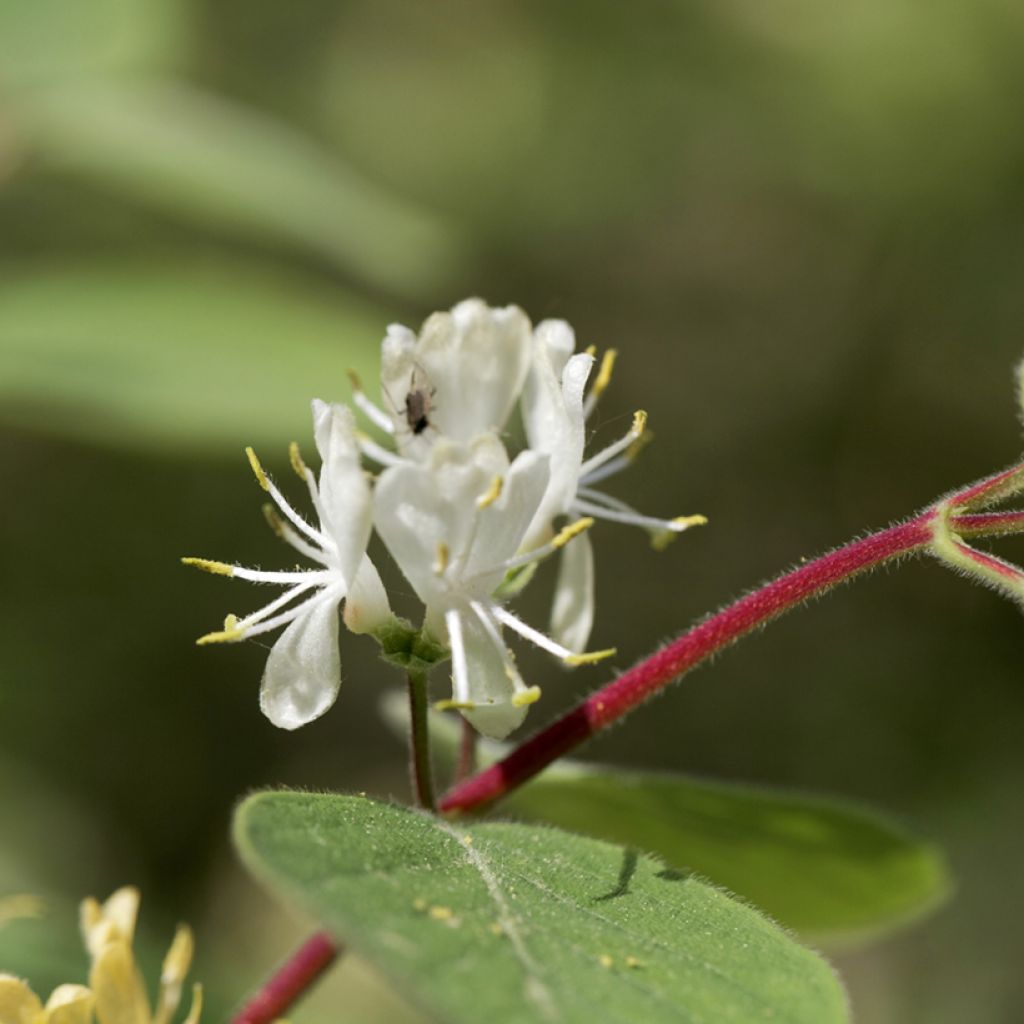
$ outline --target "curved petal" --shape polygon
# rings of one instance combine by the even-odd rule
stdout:
[[[91,956],[96,957],[104,945],[116,939],[122,939],[130,945],[133,939],[140,901],[140,891],[131,885],[117,889],[102,905],[92,897],[83,900],[80,906],[80,924],[84,940]]]
[[[552,638],[577,654],[585,650],[592,630],[594,611],[594,569],[593,550],[589,534],[583,533],[568,543],[560,553],[559,566],[550,623]]]
[[[337,606],[344,594],[337,587],[309,601],[307,606],[285,629],[270,651],[261,685],[260,702],[262,711],[273,724],[284,729],[293,730],[318,718],[335,702],[340,685],[340,658],[338,648],[339,620]]]
[[[63,984],[56,988],[47,1001],[45,1015],[47,1024],[92,1024],[95,997],[89,988],[75,984]],[[1,1013],[0,1020],[4,1020]]]
[[[322,527],[334,541],[338,551],[338,564],[346,583],[351,583],[367,546],[372,526],[371,490],[361,464],[361,453],[355,436],[355,419],[351,409],[339,404],[329,404],[314,398],[312,405],[315,440],[322,462],[319,480],[319,497],[325,520]]]
[[[543,542],[555,517],[566,512],[576,495],[585,444],[584,413],[584,391],[594,360],[589,353],[572,354],[556,372],[557,349],[553,352],[549,341],[543,336],[534,339],[534,359],[530,377],[524,390],[522,406],[527,437],[531,448],[548,454],[551,458],[550,484],[527,533],[526,548],[534,547]]]
[[[391,611],[387,595],[379,574],[369,557],[364,556],[345,602],[343,613],[344,622],[348,629],[355,633],[371,632],[393,616]]]
[[[463,639],[469,683],[469,699],[477,706],[460,712],[477,731],[493,739],[503,739],[521,724],[527,712],[527,706],[515,706],[512,702],[515,690],[506,668],[506,660],[512,657],[506,648],[498,646],[474,614],[467,610],[461,617],[463,628]]]
[[[37,1024],[43,1011],[42,1003],[26,982],[9,975],[0,974],[0,1024]]]
[[[432,419],[441,434],[466,443],[480,433],[503,430],[522,388],[529,368],[531,327],[529,320],[519,307],[492,308],[478,298],[458,303],[449,313],[435,313],[424,323],[414,356],[432,386]]]
[[[96,1000],[95,1009],[99,1024],[139,1024],[150,1020],[150,1011],[143,981],[128,942],[119,939],[107,945],[94,960],[89,979],[91,988]]]
[[[493,569],[493,576],[489,574],[474,587],[474,596],[489,596],[505,577],[504,562],[517,552],[544,496],[549,482],[549,457],[545,454],[526,449],[517,456],[505,476],[501,493],[495,501],[479,511],[479,520],[472,548],[461,571],[465,578],[474,578]]]

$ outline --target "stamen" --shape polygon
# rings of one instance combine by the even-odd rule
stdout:
[[[614,656],[617,652],[616,648],[605,649],[606,650],[576,654],[572,654],[562,659],[566,664],[573,667],[596,663],[610,657]]]
[[[463,701],[459,701],[452,699],[444,699],[438,701],[433,704],[433,708],[438,711],[455,710],[473,710],[478,706],[473,702]]]
[[[479,509],[485,508],[493,504],[500,496],[502,492],[504,484],[503,476],[495,475],[487,492],[477,498],[476,503]]]
[[[304,481],[306,480],[307,467],[302,458],[298,443],[293,441],[289,446],[289,457],[292,468],[298,477]]]
[[[528,691],[516,667],[514,655],[505,643],[502,637],[498,626],[488,612],[488,608],[479,601],[471,601],[470,605],[491,641],[501,656],[506,676],[513,685],[514,690],[513,701],[513,706],[521,706],[516,703],[516,696]],[[524,703],[530,703],[539,698],[540,694],[539,688],[534,687],[537,691],[537,696]]]
[[[566,526],[554,537],[550,543],[552,548],[556,550],[566,545],[571,540],[591,527],[594,523],[594,518],[585,516]]]
[[[443,575],[449,566],[450,552],[449,546],[445,542],[441,541],[437,545],[434,563],[432,567],[435,574],[439,576]]]
[[[573,509],[601,519],[624,523],[658,531],[666,531],[670,534],[680,533],[692,526],[702,525],[707,522],[706,517],[698,515],[677,517],[673,519],[660,519],[639,514],[627,506],[620,510],[617,502],[615,508],[610,508],[605,505],[578,499],[573,504]]]
[[[527,706],[536,702],[541,698],[541,689],[537,686],[533,686],[519,691],[513,695],[512,702],[513,706],[518,707]]]
[[[400,465],[403,461],[400,456],[384,448],[363,432],[356,431],[355,436],[360,448],[364,455],[381,465],[388,466]]]
[[[598,468],[633,445],[643,434],[646,428],[647,414],[644,410],[638,410],[635,415],[630,429],[624,436],[584,462],[580,470],[580,479],[585,478]]]
[[[288,524],[284,522],[270,503],[265,503],[262,508],[263,514],[268,524],[277,537],[290,545],[311,560],[326,567],[328,563],[322,550],[311,545],[297,534]]]
[[[368,398],[363,389],[361,380],[353,369],[346,370],[353,393],[353,401],[374,425],[388,434],[393,434],[395,430],[394,422],[385,412]]]
[[[708,521],[706,517],[702,515],[675,517],[665,529],[657,532],[651,537],[651,546],[658,551],[662,551],[672,542],[677,534],[683,532],[692,526],[705,525]]]
[[[319,592],[281,613],[249,625],[247,620],[241,620],[238,627],[246,637],[254,637],[273,630],[292,621],[300,614],[324,603],[339,602],[345,597],[346,586],[340,583],[333,586],[325,587]],[[268,606],[250,618],[263,615],[271,607]],[[277,599],[272,605],[281,606],[281,600]]]
[[[312,588],[315,584],[308,582],[303,582],[289,589],[262,608],[239,620],[234,616],[229,616],[225,621],[225,630],[236,628],[247,629],[265,620],[280,609],[291,603],[294,599]]]
[[[448,631],[451,650],[453,675],[453,700],[463,705],[474,706],[470,698],[468,669],[464,644],[461,619],[459,613],[456,609],[448,609],[445,613],[445,621]]]
[[[507,583],[507,574],[523,566],[537,563],[551,555],[593,525],[594,519],[590,517],[584,517],[566,526],[549,542],[541,546],[508,559],[497,566],[489,567],[469,578],[470,582],[499,570],[505,573]]]
[[[250,465],[259,484],[265,491],[270,491],[270,485],[269,480],[260,462],[255,453],[254,449],[251,447],[246,447],[245,452],[249,461]]]
[[[322,585],[330,580],[332,573],[327,570],[266,571],[233,566],[233,575],[239,578],[253,582],[275,584],[284,584],[302,582],[307,582],[311,585]]]
[[[597,345],[591,344],[584,350],[585,354],[595,357],[597,350]]]
[[[276,536],[282,540],[284,537],[285,525],[283,521],[272,504],[268,502],[262,505],[262,512],[267,524]]]
[[[183,557],[181,560],[182,564],[193,567],[212,574],[224,575],[230,577],[235,575],[235,567],[226,563],[195,557]]]
[[[608,349],[603,355],[598,374],[585,401],[583,410],[584,418],[588,418],[596,406],[599,399],[611,382],[613,370],[618,352],[614,349]]]
[[[573,652],[522,621],[498,604],[489,605],[489,610],[494,617],[514,631],[537,646],[560,658],[571,656]]]
[[[197,645],[202,646],[214,643],[235,642],[241,640],[245,635],[244,629],[232,628],[213,632],[203,635],[196,640]]]

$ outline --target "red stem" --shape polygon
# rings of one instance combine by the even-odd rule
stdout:
[[[529,779],[555,760],[621,718],[676,679],[750,631],[803,602],[885,562],[920,551],[930,543],[933,508],[912,519],[846,545],[785,574],[744,597],[699,624],[599,690],[499,761],[454,787],[438,802],[440,812],[466,811],[486,806]]]
[[[273,975],[232,1020],[232,1024],[270,1024],[282,1016],[315,982],[340,954],[341,948],[324,932],[318,932],[309,938]]]

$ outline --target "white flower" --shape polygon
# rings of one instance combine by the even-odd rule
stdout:
[[[236,641],[286,626],[269,653],[260,693],[261,709],[276,726],[292,730],[319,717],[334,703],[340,684],[340,659],[338,649],[338,607],[344,599],[344,621],[352,632],[369,632],[391,618],[389,604],[377,571],[365,553],[372,526],[372,492],[362,468],[353,415],[347,407],[312,401],[315,440],[322,462],[319,483],[292,444],[291,465],[307,485],[320,524],[315,528],[294,510],[265,472],[251,449],[246,450],[256,477],[280,513],[268,506],[268,520],[281,538],[318,566],[314,569],[273,572],[189,557],[184,562],[210,572],[288,588],[261,609],[242,618],[228,616],[223,630],[199,638],[199,644]]]
[[[435,313],[426,320],[418,336],[403,325],[390,325],[382,344],[381,365],[382,409],[370,402],[354,379],[356,403],[378,427],[394,435],[401,456],[423,459],[440,436],[466,444],[484,432],[501,434],[516,403],[529,370],[531,354],[531,322],[517,306],[494,309],[479,299],[470,299],[457,304],[450,312]],[[370,457],[388,464],[395,463],[395,457],[371,443],[364,447]]]
[[[445,705],[458,708],[479,732],[501,739],[523,722],[527,706],[540,696],[539,688],[526,686],[502,637],[503,625],[571,664],[580,664],[610,654],[577,655],[518,620],[493,595],[509,573],[563,546],[589,523],[575,524],[541,548],[522,556],[516,554],[549,484],[548,455],[524,450],[510,465],[503,444],[492,434],[483,434],[465,446],[440,437],[423,463],[406,461],[385,470],[376,486],[373,512],[378,533],[426,607],[425,630],[450,646],[452,659],[453,699]]]
[[[567,322],[552,319],[539,324],[533,334],[531,370],[522,393],[522,412],[529,449],[549,454],[551,471],[548,487],[526,534],[525,549],[544,543],[553,533],[553,520],[560,515],[592,517],[643,526],[652,532],[655,544],[660,546],[677,533],[707,521],[702,515],[660,519],[642,515],[624,502],[593,489],[592,485],[629,466],[646,429],[646,412],[636,412],[630,429],[623,437],[584,461],[585,421],[609,383],[616,350],[607,351],[597,378],[585,399],[583,394],[595,359],[591,352],[575,354],[575,335]],[[562,551],[551,621],[553,637],[576,652],[585,648],[593,624],[594,580],[593,552],[588,535]]]

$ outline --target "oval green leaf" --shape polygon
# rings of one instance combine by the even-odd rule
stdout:
[[[244,801],[236,816],[235,836],[243,861],[264,885],[318,918],[356,952],[379,967],[405,995],[450,1024],[498,1020],[506,1024],[589,1024],[772,1020],[792,1024],[830,1024],[849,1020],[845,993],[829,966],[759,913],[709,885],[633,850],[551,829],[495,822],[459,827],[432,816],[361,797],[264,792]]]
[[[788,927],[816,942],[843,949],[876,938],[940,905],[950,891],[949,873],[942,852],[878,811],[830,797],[706,780],[678,774],[628,770],[562,759],[503,803],[503,811],[651,852],[676,869],[693,871],[742,896]],[[438,761],[451,768],[457,756],[460,728],[456,718],[435,712],[431,718],[431,733]],[[401,696],[382,703],[385,720],[404,736],[407,710]],[[484,741],[479,747],[485,763],[498,759],[507,749],[504,745]]]

